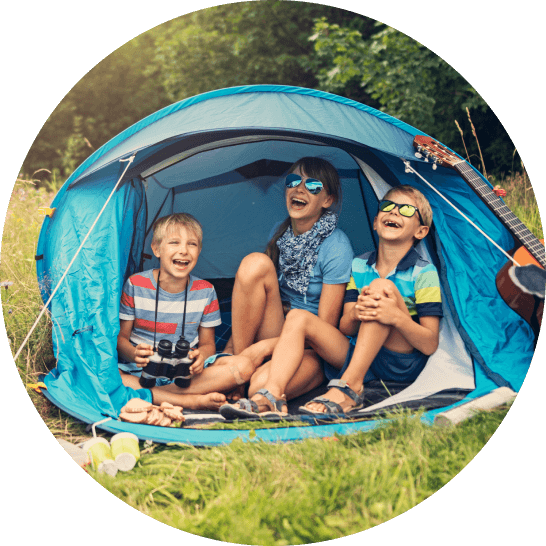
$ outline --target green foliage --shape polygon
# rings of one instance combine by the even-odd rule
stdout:
[[[457,71],[427,48],[401,32],[376,22],[376,32],[368,38],[353,28],[341,26],[323,18],[317,21],[311,39],[314,43],[316,55],[324,63],[317,76],[321,88],[327,91],[347,96],[375,107],[420,129],[462,154],[464,150],[455,121],[471,134],[466,108],[470,109],[486,160],[488,171],[507,172],[507,164],[514,147],[499,121],[478,93]],[[477,153],[477,144],[469,138],[466,143],[470,150],[472,161],[481,167]]]

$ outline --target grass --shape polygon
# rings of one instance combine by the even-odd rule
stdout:
[[[406,511],[431,495],[458,473],[482,448],[497,428],[508,410],[504,408],[480,415],[450,430],[427,426],[403,413],[373,432],[286,444],[245,443],[238,441],[223,447],[201,449],[185,446],[153,446],[146,448],[136,469],[113,479],[90,471],[91,475],[109,491],[143,513],[171,526],[206,537],[233,542],[272,545],[297,544],[328,540],[352,534],[377,525]],[[14,282],[12,286],[1,291],[3,315],[12,354],[18,349],[42,307],[35,274],[36,243],[43,218],[37,208],[51,204],[53,193],[35,188],[31,182],[18,180],[11,196],[3,234],[0,280]],[[16,363],[24,384],[36,382],[39,374],[49,371],[54,365],[50,319],[45,315]],[[525,173],[493,181],[507,191],[506,203],[540,239],[544,235],[532,189]],[[30,399],[54,436],[77,443],[88,437],[84,425],[66,415],[33,390],[29,390]]]

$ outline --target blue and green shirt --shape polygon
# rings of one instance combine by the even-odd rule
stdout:
[[[443,316],[439,278],[436,267],[418,254],[413,246],[394,269],[385,277],[394,283],[402,296],[410,314],[415,319],[425,316]],[[377,251],[372,251],[353,259],[352,266],[352,273],[350,281],[347,285],[344,303],[356,301],[362,289],[380,276],[376,268]]]

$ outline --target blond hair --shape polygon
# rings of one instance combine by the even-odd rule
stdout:
[[[402,185],[391,188],[382,199],[390,199],[391,196],[396,193],[407,195],[413,198],[421,215],[424,224],[430,228],[433,220],[433,213],[429,202],[425,196],[417,189],[409,185]]]
[[[160,245],[168,230],[176,226],[181,226],[194,233],[198,240],[199,248],[202,248],[203,231],[202,226],[196,218],[190,214],[186,213],[176,213],[157,219],[153,225],[153,236],[151,244],[153,246],[158,246]]]

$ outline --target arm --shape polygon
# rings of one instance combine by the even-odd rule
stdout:
[[[140,343],[135,347],[130,340],[130,336],[132,332],[134,321],[130,320],[120,320],[120,331],[117,340],[117,346],[118,354],[122,356],[123,359],[129,362],[135,362],[140,367],[145,367],[149,361],[149,356],[153,355],[153,346],[144,343]]]
[[[346,284],[323,284],[319,302],[318,317],[337,328],[339,321],[341,312],[343,305],[343,300],[345,292]]]

